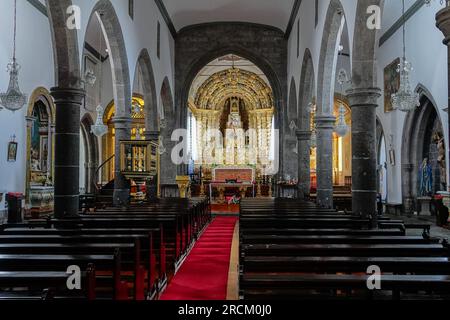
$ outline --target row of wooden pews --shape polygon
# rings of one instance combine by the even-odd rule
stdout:
[[[149,203],[132,205],[126,208],[106,208],[95,212],[81,213],[79,217],[71,219],[59,219],[49,218],[44,225],[30,224],[8,226],[4,225],[0,230],[0,299],[94,299],[134,300],[157,299],[173,276],[199,235],[212,218],[208,201],[203,198],[189,200],[188,199],[162,199]],[[80,267],[81,289],[69,290],[66,284],[70,275],[66,272],[70,266]]]
[[[240,295],[242,299],[379,299],[450,298],[450,271],[449,248],[446,241],[429,236],[429,226],[411,226],[425,228],[423,236],[412,236],[406,235],[407,226],[400,220],[390,220],[380,216],[378,220],[379,229],[370,229],[371,220],[337,212],[333,210],[319,208],[315,204],[291,199],[247,199],[241,202],[240,235]],[[372,276],[371,266],[377,266],[381,272],[381,290],[370,290],[375,286],[377,278]]]

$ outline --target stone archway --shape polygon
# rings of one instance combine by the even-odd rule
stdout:
[[[166,150],[161,154],[160,167],[160,183],[163,185],[174,185],[176,182],[177,169],[171,158],[171,152],[176,143],[171,140],[172,131],[175,129],[176,119],[172,92],[168,78],[166,76],[161,86],[160,94],[164,118],[164,127],[161,127],[160,138],[163,145]]]
[[[439,132],[443,138],[442,122],[437,109],[427,92],[419,87],[418,91],[420,92],[421,96],[420,100],[421,104],[419,108],[409,113],[406,118],[403,132],[402,145],[402,189],[403,209],[405,213],[411,213],[415,210],[419,209],[416,198],[429,195],[420,194],[419,172],[424,158],[428,158],[430,165],[432,169],[433,181],[431,193],[438,191],[445,191],[445,187],[441,185],[441,181],[446,181],[446,174],[445,169],[441,171],[438,161],[438,145],[433,136]],[[444,178],[441,180],[441,173]],[[445,168],[445,157],[444,159],[444,168]]]
[[[381,196],[381,200],[387,203],[388,189],[388,153],[385,134],[382,124],[377,116],[376,123],[376,139],[377,161],[377,193]]]
[[[317,136],[317,203],[321,206],[329,208],[333,208],[333,164],[332,160],[333,156],[332,138],[335,121],[335,116],[333,115],[334,97],[334,87],[336,76],[336,70],[341,36],[345,25],[345,19],[343,7],[339,0],[331,0],[327,11],[324,28],[319,61],[317,97],[317,114],[316,118]]]
[[[85,165],[84,169],[85,175],[85,189],[87,194],[92,194],[95,192],[97,183],[95,174],[97,168],[99,164],[99,151],[98,140],[91,131],[91,127],[94,123],[94,122],[89,114],[85,114],[81,121],[81,130],[83,139],[83,143],[85,152]]]
[[[248,23],[232,23],[215,23],[203,24],[187,27],[179,32],[176,41],[177,48],[176,55],[175,76],[176,99],[177,124],[178,128],[185,128],[187,123],[188,98],[192,83],[200,70],[207,64],[215,59],[229,54],[233,54],[249,60],[262,70],[267,77],[273,90],[275,107],[275,127],[280,130],[280,136],[284,134],[285,129],[282,125],[282,120],[287,111],[287,43],[283,32],[276,28]],[[183,174],[187,173],[187,165],[178,166],[179,173]],[[280,159],[283,153],[281,144],[278,153]],[[283,170],[283,161],[280,161],[279,172]],[[197,39],[196,46],[192,46],[192,39]]]
[[[128,61],[125,43],[120,22],[112,3],[108,0],[99,0],[93,8],[89,21],[94,18],[99,19],[100,24],[107,46],[110,57],[110,63],[112,72],[113,90],[115,109],[114,125],[115,133],[115,149],[114,192],[113,199],[115,205],[124,204],[128,203],[129,199],[130,187],[128,182],[121,173],[120,168],[120,141],[130,139],[131,130],[130,126],[131,122],[131,103],[132,99],[130,78]]]
[[[315,78],[314,67],[312,57],[309,49],[306,49],[304,53],[303,58],[299,88],[298,121],[299,130],[297,131],[298,147],[298,159],[299,195],[300,198],[305,198],[310,195],[311,185],[310,151],[311,147],[311,122],[310,105],[313,101],[315,94]]]
[[[161,118],[158,112],[157,94],[155,81],[154,74],[151,61],[150,56],[147,49],[143,49],[140,53],[137,61],[136,74],[139,68],[142,76],[142,84],[144,92],[143,93],[145,105],[146,125],[146,135],[148,139],[153,140],[157,140],[158,136],[159,126],[158,120]]]

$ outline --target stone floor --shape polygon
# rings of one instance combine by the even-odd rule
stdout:
[[[431,223],[431,236],[450,239],[450,229],[443,228],[436,225],[436,216],[422,216],[412,215],[404,216],[390,215],[386,215],[394,219],[398,219],[402,220],[406,223]],[[407,230],[407,235],[422,235],[422,230]]]

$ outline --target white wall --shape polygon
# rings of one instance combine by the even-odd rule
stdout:
[[[434,1],[430,7],[424,6],[406,23],[406,30],[407,58],[413,65],[414,69],[411,75],[412,90],[416,88],[420,82],[432,95],[431,99],[436,102],[443,127],[447,149],[449,145],[447,113],[443,111],[447,106],[448,102],[447,57],[447,48],[442,44],[443,34],[435,27],[435,14],[442,7]],[[396,163],[395,167],[388,165],[388,203],[401,203],[402,199],[401,155],[402,141],[406,113],[395,111],[388,113],[384,113],[384,98],[381,98],[377,114],[383,126],[387,141],[389,145],[389,136],[394,135],[394,147],[396,151]],[[392,37],[379,48],[377,53],[378,71],[378,86],[384,91],[384,82],[383,78],[384,68],[397,58],[402,56],[402,29],[399,29]],[[387,0],[385,4],[383,19],[383,30],[387,30],[395,21],[401,17],[401,1]],[[409,4],[415,2],[411,0]],[[447,167],[449,162],[447,158]]]
[[[17,60],[22,67],[19,77],[19,83],[21,90],[29,96],[35,88],[40,87],[51,88],[54,84],[54,67],[52,43],[48,19],[26,1],[18,1],[17,50]],[[21,110],[13,113],[5,109],[0,111],[0,192],[25,192],[26,150],[26,123],[25,118],[27,110],[27,105]],[[13,1],[0,1],[0,12],[2,13],[0,21],[0,92],[6,91],[9,80],[9,74],[4,71],[11,58],[12,53]],[[11,135],[15,135],[18,146],[17,162],[7,163],[7,147]],[[0,210],[4,210],[4,199],[0,204]]]

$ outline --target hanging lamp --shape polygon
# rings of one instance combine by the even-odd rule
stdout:
[[[101,22],[102,24],[101,17],[104,15],[101,13],[99,14],[100,32],[99,31],[100,38],[100,42],[99,40],[100,46],[100,66],[99,89],[99,103],[97,107],[96,108],[97,116],[95,124],[91,126],[91,132],[96,136],[100,138],[101,137],[105,135],[108,131],[108,126],[106,126],[103,122],[104,109],[102,106],[102,83],[103,79],[102,74],[102,65],[101,56],[103,40],[101,26]]]
[[[0,105],[2,105],[7,109],[13,111],[13,112],[21,109],[25,105],[27,100],[27,96],[21,92],[19,87],[18,80],[19,71],[21,67],[17,62],[16,55],[16,49],[17,27],[17,0],[14,0],[14,20],[13,43],[13,56],[12,61],[7,66],[7,70],[10,75],[10,79],[8,88],[6,93],[0,93]]]

